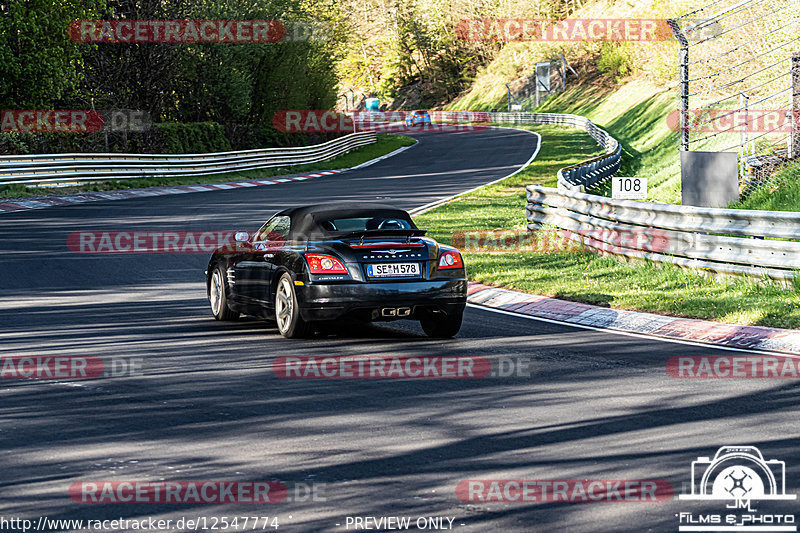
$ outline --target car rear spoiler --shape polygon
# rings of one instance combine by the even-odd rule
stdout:
[[[362,241],[366,238],[377,237],[407,237],[407,238],[424,236],[427,232],[421,229],[378,229],[374,230],[363,230],[344,233],[336,236],[342,240],[347,239],[358,239]]]

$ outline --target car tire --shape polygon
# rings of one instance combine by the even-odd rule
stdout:
[[[228,305],[227,292],[227,280],[222,266],[217,265],[212,272],[209,283],[208,297],[212,312],[216,320],[223,321],[235,321],[241,316],[239,312],[231,310]]]
[[[285,272],[278,277],[275,293],[275,320],[279,331],[282,336],[288,339],[308,337],[312,330],[312,324],[306,321],[300,316],[299,307],[292,278],[288,272]]]
[[[461,328],[464,313],[460,312],[447,315],[446,317],[437,317],[433,316],[420,319],[421,327],[428,336],[432,338],[445,339],[454,337]]]

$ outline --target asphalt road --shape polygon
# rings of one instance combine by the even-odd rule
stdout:
[[[666,480],[682,493],[690,480],[691,462],[726,445],[758,445],[767,457],[786,461],[786,493],[800,493],[800,461],[796,380],[677,380],[666,375],[665,362],[674,355],[725,355],[731,352],[551,324],[470,307],[457,339],[432,342],[412,322],[376,326],[338,325],[310,341],[283,340],[271,325],[252,319],[233,324],[215,323],[207,307],[202,274],[208,256],[193,254],[82,255],[67,250],[66,235],[77,230],[211,230],[252,229],[283,206],[339,199],[383,200],[409,209],[511,173],[531,156],[537,137],[521,132],[494,130],[465,134],[422,134],[416,147],[367,168],[317,180],[264,187],[98,203],[0,215],[0,356],[57,356],[140,357],[146,362],[143,376],[77,381],[0,380],[0,531],[19,531],[1,519],[37,519],[198,518],[245,516],[278,516],[281,531],[343,531],[359,516],[449,517],[457,531],[609,532],[677,531],[679,512],[724,511],[719,503],[670,500],[662,502],[529,503],[463,502],[455,494],[459,481],[471,479],[600,480]],[[481,356],[496,364],[528,362],[529,374],[477,379],[401,379],[325,380],[279,378],[271,366],[278,356]],[[71,483],[107,480],[281,480],[290,490],[289,501],[271,504],[77,504],[69,500]],[[795,513],[797,501],[765,503],[758,510]],[[305,488],[316,489],[316,497],[303,498]],[[71,526],[47,529],[81,531]]]

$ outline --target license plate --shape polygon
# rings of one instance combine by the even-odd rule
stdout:
[[[416,277],[420,276],[420,270],[419,263],[385,263],[381,264],[367,264],[367,273],[369,277]]]

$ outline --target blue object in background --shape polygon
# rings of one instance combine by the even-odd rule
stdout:
[[[406,117],[405,122],[407,126],[415,126],[419,125],[432,124],[431,118],[428,112],[424,110],[416,110]]]

